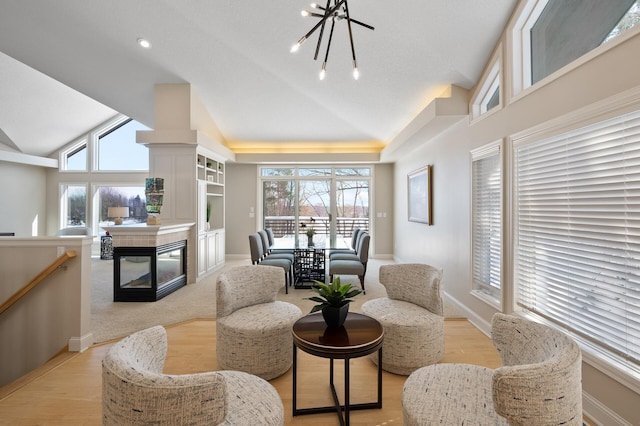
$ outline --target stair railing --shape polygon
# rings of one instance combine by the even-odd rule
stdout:
[[[76,251],[72,250],[65,252],[46,268],[28,283],[15,293],[0,306],[0,314],[1,314],[17,302],[31,290],[60,267],[69,260],[76,257],[77,255]]]

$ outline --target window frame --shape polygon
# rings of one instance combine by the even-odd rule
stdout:
[[[329,180],[331,188],[330,194],[332,210],[330,213],[335,217],[337,209],[336,196],[337,181],[344,181],[365,180],[369,182],[368,195],[368,205],[369,215],[368,220],[370,233],[373,235],[374,221],[372,215],[374,211],[374,196],[375,168],[373,164],[306,164],[298,166],[287,164],[262,164],[257,166],[257,184],[258,206],[260,206],[256,215],[256,222],[259,229],[264,225],[263,196],[263,181],[270,181],[285,180],[294,182],[296,198],[299,196],[299,181],[306,181]],[[335,172],[342,169],[368,169],[370,173],[366,176],[357,176],[338,174]],[[325,174],[319,175],[300,174],[300,169],[330,169],[330,175]],[[294,171],[292,175],[274,175],[262,174],[265,169],[282,169]],[[299,224],[297,201],[296,202],[295,214],[296,232]]]
[[[88,142],[88,138],[86,135],[75,141],[70,144],[59,153],[59,164],[61,165],[60,170],[65,172],[74,173],[88,173],[90,161],[89,160],[91,156]],[[81,150],[86,148],[86,156],[84,169],[68,169],[68,158]]]
[[[560,68],[534,84],[531,84],[531,42],[530,31],[547,4],[551,0],[529,0],[521,3],[518,11],[514,13],[515,19],[510,23],[506,33],[511,35],[506,39],[510,45],[506,48],[510,52],[507,56],[509,62],[510,76],[510,104],[544,86],[599,56],[611,49],[640,33],[640,25],[628,30],[595,48],[573,61]]]
[[[509,302],[507,308],[521,316],[532,318],[537,321],[559,329],[571,335],[579,344],[582,350],[584,362],[595,368],[636,392],[640,394],[640,377],[636,371],[628,367],[627,362],[597,346],[593,342],[567,330],[543,317],[518,308],[516,299],[518,290],[517,269],[518,219],[515,202],[517,195],[517,176],[515,168],[515,151],[517,147],[552,137],[635,111],[640,110],[640,87],[611,97],[581,109],[513,135],[511,139],[508,165],[510,178],[509,201],[510,241],[509,255],[514,258],[511,262],[513,266],[508,274],[514,296]]]
[[[89,186],[87,182],[59,182],[59,209],[60,213],[58,223],[59,221],[59,229],[70,227],[74,226],[67,223],[69,208],[69,196],[68,192],[71,187],[83,187],[85,192],[85,227],[91,227],[89,203]],[[78,225],[79,227],[84,225]]]
[[[504,196],[504,188],[505,174],[503,141],[499,140],[475,149],[470,152],[470,186],[471,190],[470,203],[471,212],[470,217],[471,221],[470,228],[471,232],[470,239],[471,243],[470,254],[470,260],[471,294],[486,303],[500,311],[502,311],[505,289],[505,256],[501,255],[505,253]],[[496,288],[489,283],[476,281],[475,271],[476,245],[474,244],[477,240],[474,227],[476,211],[476,206],[474,202],[475,177],[473,172],[474,168],[474,162],[493,157],[497,155],[500,169],[499,187],[500,197],[498,208],[500,228],[499,243],[500,254],[499,267],[500,269],[498,273],[500,277],[499,288]],[[486,249],[489,243],[483,241],[483,246],[477,250]],[[495,236],[493,234],[490,239]]]
[[[470,120],[472,123],[480,119],[490,115],[502,109],[504,105],[504,99],[505,97],[502,67],[502,45],[500,42],[489,61],[489,65],[481,79],[475,94],[473,96],[470,105]],[[495,91],[497,87],[499,95],[499,103],[495,107],[488,110],[487,105]]]

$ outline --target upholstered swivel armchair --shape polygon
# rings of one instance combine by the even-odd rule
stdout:
[[[293,346],[292,329],[293,323],[302,316],[302,311],[296,306],[290,303],[276,300],[276,296],[285,283],[284,269],[278,267],[258,265],[252,266],[247,265],[234,267],[220,274],[217,280],[217,303],[216,350],[218,363],[221,368],[248,372],[268,380],[284,374],[292,365],[293,355],[292,350]]]
[[[440,292],[441,270],[425,264],[395,264],[380,266],[379,281],[386,289],[388,297],[370,300],[364,303],[361,309],[363,313],[376,319],[383,325],[385,336],[383,347],[383,369],[396,374],[408,375],[418,368],[438,362],[444,354],[444,327],[443,304]],[[374,363],[378,363],[378,353],[369,356]]]
[[[167,348],[167,336],[164,327],[157,326],[133,334],[113,345],[106,354],[102,364],[102,404],[104,425],[187,425],[284,425],[283,404],[275,388],[265,380],[246,373],[234,371],[223,371],[178,375],[162,374]]]
[[[518,317],[498,313],[494,315],[492,322],[492,339],[502,359],[503,366],[494,370],[481,366],[462,364],[440,364],[424,367],[411,374],[404,385],[402,398],[404,425],[459,425],[463,424],[492,425],[557,425],[582,426],[581,352],[575,341],[568,335],[556,329]]]

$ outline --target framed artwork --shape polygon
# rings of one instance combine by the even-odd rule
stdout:
[[[408,174],[408,220],[414,222],[425,223],[429,225],[433,224],[432,215],[432,166],[428,165]]]

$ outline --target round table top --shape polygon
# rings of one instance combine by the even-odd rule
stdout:
[[[364,356],[374,352],[381,347],[384,335],[382,325],[375,319],[362,314],[349,312],[343,326],[339,328],[328,328],[320,312],[304,316],[294,323],[292,330],[293,334],[294,344],[303,351],[318,356],[328,358],[352,358]]]

